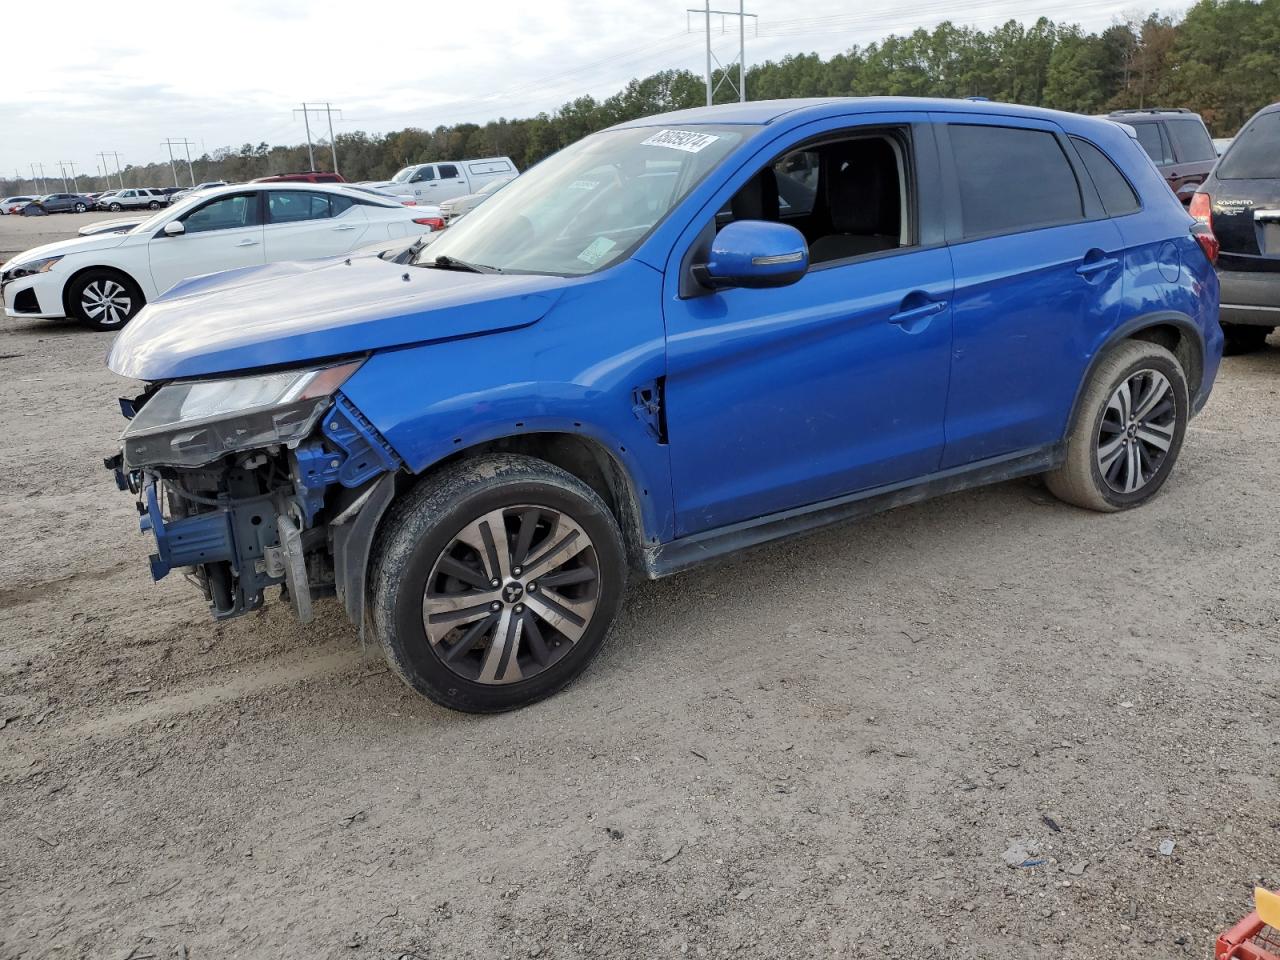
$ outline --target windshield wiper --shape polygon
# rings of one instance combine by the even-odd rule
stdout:
[[[504,272],[499,268],[481,264],[475,264],[445,255],[441,255],[434,258],[433,265],[437,268],[472,272],[480,274],[500,274]]]

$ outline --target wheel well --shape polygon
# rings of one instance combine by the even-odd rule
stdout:
[[[602,444],[578,434],[539,432],[506,437],[484,442],[457,452],[432,467],[497,452],[522,454],[542,460],[564,470],[583,482],[603,499],[621,529],[630,565],[638,569],[642,564],[645,536],[636,490],[623,466]]]
[[[1164,347],[1174,354],[1186,375],[1190,397],[1194,398],[1199,394],[1203,369],[1203,361],[1198,339],[1178,326],[1170,323],[1163,323],[1143,328],[1131,334],[1128,339],[1147,341]]]
[[[140,284],[130,275],[125,271],[114,267],[94,265],[82,268],[69,276],[63,286],[62,297],[64,313],[68,317],[72,317],[71,292],[76,282],[84,275],[91,272],[100,272],[116,274],[129,282],[136,289],[144,304],[146,300],[146,296]]]

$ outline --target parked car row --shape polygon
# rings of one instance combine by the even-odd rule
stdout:
[[[140,221],[123,219],[77,238],[38,247],[19,255],[0,268],[0,287],[7,317],[37,319],[69,316],[94,329],[114,329],[129,321],[144,305],[178,283],[193,276],[274,262],[336,256],[377,241],[385,243],[432,230],[420,211],[393,200],[339,186],[303,184],[246,184],[208,188]]]

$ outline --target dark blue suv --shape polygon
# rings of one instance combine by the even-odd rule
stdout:
[[[191,567],[218,619],[256,609],[276,584],[306,620],[315,598],[334,594],[363,633],[368,623],[398,673],[419,692],[462,711],[508,710],[551,694],[580,673],[604,643],[630,572],[655,578],[779,537],[961,488],[1037,473],[1062,500],[1100,511],[1127,509],[1155,495],[1172,471],[1189,418],[1205,404],[1222,355],[1213,238],[1186,214],[1130,131],[1107,120],[985,102],[895,99],[823,99],[736,104],[631,121],[589,137],[536,166],[431,243],[395,253],[256,267],[187,281],[146,307],[113,344],[110,368],[146,384],[123,408],[130,421],[108,466],[138,499],[143,528],[154,536],[153,576]]]

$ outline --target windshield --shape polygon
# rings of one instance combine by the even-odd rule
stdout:
[[[402,169],[395,174],[390,182],[401,183],[406,182],[418,167],[418,165],[412,165]]]
[[[1215,173],[1218,179],[1280,179],[1280,111],[1263,114],[1256,118],[1238,134],[1224,156],[1220,160]]]
[[[439,256],[509,272],[579,276],[600,270],[628,256],[678,202],[741,141],[759,128],[696,125],[686,129],[635,128],[607,131],[583,139],[519,176],[445,232],[418,256],[418,263],[432,264]]]

